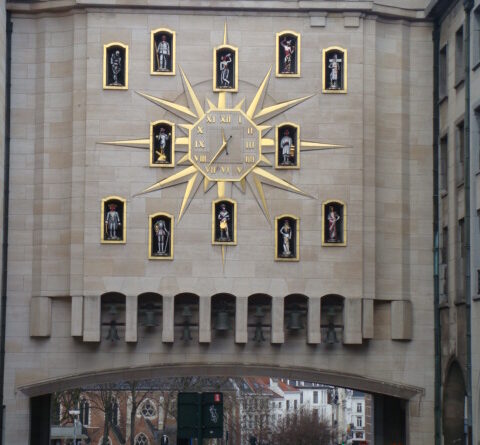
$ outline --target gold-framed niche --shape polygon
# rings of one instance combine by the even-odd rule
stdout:
[[[174,232],[174,216],[168,213],[163,212],[159,212],[154,214],[149,215],[149,233],[148,254],[148,258],[152,260],[173,260]]]
[[[291,122],[284,122],[275,126],[275,169],[300,169],[300,126]]]
[[[345,203],[340,200],[327,200],[322,203],[322,246],[346,246],[347,242],[347,208]]]
[[[300,34],[290,30],[284,30],[276,34],[276,77],[300,77],[301,57],[301,36]]]
[[[175,124],[167,120],[159,120],[150,123],[150,167],[174,167],[175,163]]]
[[[109,196],[102,199],[101,206],[101,244],[126,244],[126,199],[119,196]]]
[[[226,198],[220,198],[212,201],[212,245],[237,245],[237,204],[234,200]]]
[[[347,49],[337,46],[332,46],[322,50],[322,89],[323,93],[336,93],[343,94],[347,93],[347,80],[348,76],[347,53]]]
[[[129,64],[128,57],[128,45],[118,42],[113,42],[103,45],[103,89],[110,90],[128,90],[128,68]]]
[[[225,91],[234,92],[238,92],[238,48],[234,46],[225,44],[213,48],[213,92],[220,92]]]
[[[176,32],[167,28],[159,28],[151,31],[150,54],[150,74],[156,76],[170,76],[175,75],[176,59]]]
[[[275,261],[299,261],[299,232],[300,220],[297,216],[290,214],[283,214],[275,218]]]

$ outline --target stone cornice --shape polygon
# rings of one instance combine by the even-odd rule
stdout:
[[[156,9],[178,11],[228,11],[232,12],[259,11],[284,13],[288,11],[308,14],[346,12],[368,13],[412,20],[422,20],[426,18],[425,0],[312,0],[205,0],[201,2],[197,0],[66,0],[47,0],[29,1],[13,0],[6,3],[7,10],[17,13],[39,13],[43,12],[90,8],[147,9]],[[398,6],[400,2],[403,6]]]

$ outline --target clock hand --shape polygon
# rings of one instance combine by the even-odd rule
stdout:
[[[222,128],[222,136],[223,142],[219,149],[216,153],[211,160],[208,165],[209,166],[216,160],[221,153],[227,146],[228,142],[231,138],[233,136],[231,136],[227,139],[225,139],[224,133]],[[227,152],[228,154],[228,151]]]

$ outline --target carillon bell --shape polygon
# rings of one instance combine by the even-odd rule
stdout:
[[[144,313],[144,317],[143,326],[147,328],[152,328],[157,326],[158,325],[155,320],[155,314],[153,308],[147,308]]]
[[[185,319],[189,321],[189,320],[192,316],[192,313],[189,306],[184,306],[182,311],[182,315]]]
[[[337,338],[334,324],[332,323],[331,322],[328,326],[327,330],[326,341],[327,344],[332,345],[338,342]]]
[[[229,315],[229,313],[225,310],[219,310],[216,317],[215,329],[218,331],[226,331],[230,330]]]
[[[301,318],[301,314],[300,310],[296,309],[291,311],[289,316],[288,329],[291,330],[299,330],[303,329],[303,326]]]
[[[187,341],[188,340],[192,340],[192,338],[189,324],[184,324],[183,329],[181,340],[183,340]]]
[[[117,325],[115,320],[111,320],[108,332],[106,339],[111,341],[112,343],[118,340],[120,340],[120,338],[118,334]]]
[[[258,343],[260,343],[266,340],[264,335],[261,322],[258,322],[256,326],[255,327],[255,332],[253,340]]]

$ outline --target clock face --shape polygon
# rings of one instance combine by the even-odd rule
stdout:
[[[235,109],[221,109],[209,111],[195,123],[190,131],[189,159],[210,181],[239,181],[247,175],[260,161],[261,132],[257,127],[246,115],[243,111]]]

